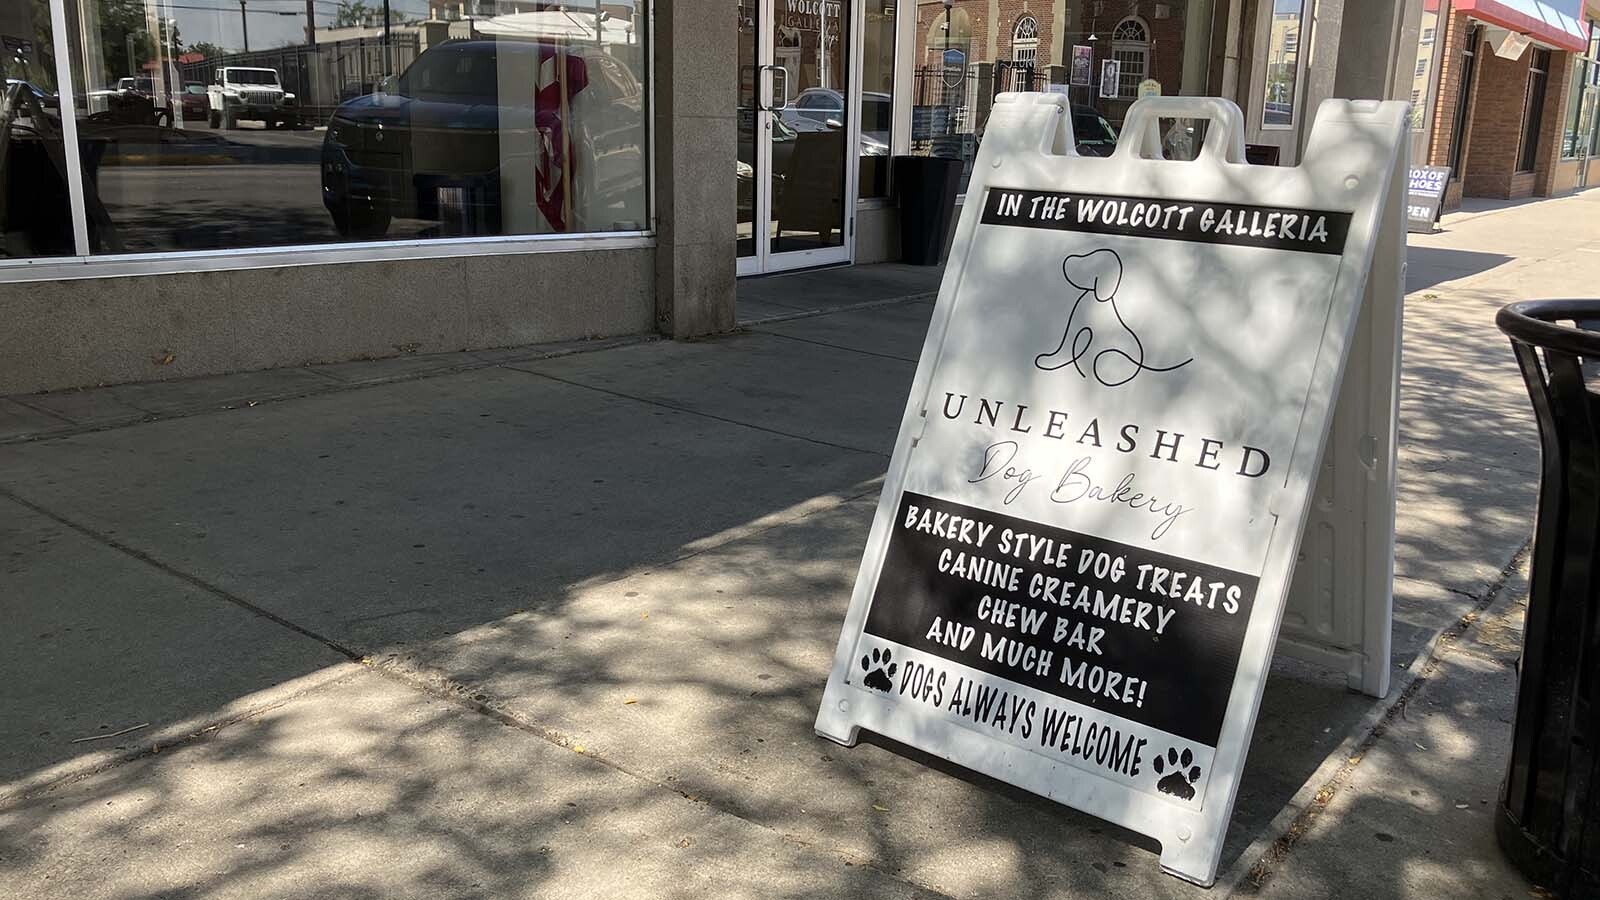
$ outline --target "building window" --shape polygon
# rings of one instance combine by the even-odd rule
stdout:
[[[1430,129],[1436,86],[1434,58],[1436,51],[1433,38],[1437,14],[1425,10],[1422,14],[1423,33],[1428,39],[1419,41],[1417,49],[1417,64],[1414,70],[1411,94],[1410,129],[1413,135],[1411,151],[1414,159],[1422,159],[1427,153],[1426,141]]]
[[[1433,26],[1423,27],[1419,40],[1419,44],[1424,45],[1430,45],[1434,42],[1436,34],[1436,27]]]
[[[1562,138],[1562,159],[1578,158],[1584,148],[1587,136],[1584,130],[1585,97],[1594,93],[1588,86],[1589,68],[1594,64],[1589,60],[1575,55],[1572,61],[1571,87],[1568,93],[1568,104],[1563,120],[1564,124]]]
[[[474,20],[472,39],[449,41],[425,23],[428,8],[394,5],[387,21],[328,2],[272,9],[253,3],[236,9],[152,0],[0,0],[9,15],[45,19],[51,7],[75,26],[67,61],[71,83],[57,87],[33,58],[26,67],[45,120],[9,128],[7,149],[16,149],[24,125],[35,135],[59,134],[62,110],[73,110],[79,157],[87,246],[66,251],[106,254],[240,250],[390,240],[638,231],[648,227],[647,42],[648,3],[602,4],[586,12],[513,9]],[[14,241],[8,224],[5,251],[27,243],[33,256],[60,242],[42,223]],[[0,155],[7,184],[28,164],[8,153]],[[33,42],[36,58],[50,46],[47,35]]]
[[[889,193],[890,148],[893,125],[893,104],[895,77],[896,1],[892,0],[866,0],[863,35],[862,86],[859,197],[864,198],[888,197]]]
[[[1148,26],[1138,17],[1129,17],[1120,21],[1112,31],[1112,56],[1120,65],[1118,83],[1118,97],[1137,98],[1139,85],[1149,76],[1150,41]]]
[[[1274,0],[1268,41],[1262,123],[1265,128],[1288,128],[1294,124],[1298,85],[1300,32],[1302,28],[1304,0]]]
[[[1012,34],[1012,90],[1021,91],[1033,90],[1038,46],[1038,27],[1036,19],[1030,15],[1023,15],[1017,22]]]
[[[1480,26],[1474,24],[1469,26],[1462,52],[1461,75],[1455,106],[1449,160],[1452,176],[1458,179],[1462,177],[1461,167],[1464,150],[1476,62],[1476,51],[1482,39]]]
[[[1518,157],[1517,172],[1529,172],[1535,170],[1550,59],[1550,51],[1546,49],[1535,49],[1532,54],[1526,89],[1522,131]]]

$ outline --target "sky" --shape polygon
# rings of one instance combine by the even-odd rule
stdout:
[[[179,33],[185,47],[202,42],[213,43],[230,50],[240,50],[243,45],[239,3],[226,0],[174,0],[172,14],[178,21]],[[246,0],[251,50],[274,48],[286,43],[299,44],[304,40],[305,0]],[[427,0],[391,0],[391,9],[408,17],[427,18]],[[333,26],[338,3],[333,0],[313,0],[318,28]]]
[[[229,50],[243,49],[240,8],[237,0],[173,0],[172,14],[178,21],[179,33],[185,47],[208,41]],[[246,0],[251,50],[269,49],[284,45],[304,43],[305,0]],[[392,10],[408,18],[424,19],[428,16],[427,0],[390,0]],[[317,27],[332,27],[338,6],[337,0],[313,0]],[[595,0],[563,0],[562,5],[569,9],[594,9]],[[381,8],[381,0],[364,0],[370,5]],[[626,5],[626,0],[608,0],[613,5]]]

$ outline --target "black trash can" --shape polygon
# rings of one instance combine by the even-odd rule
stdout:
[[[1499,310],[1496,323],[1510,338],[1537,417],[1542,449],[1542,467],[1511,756],[1496,818],[1496,835],[1505,853],[1531,880],[1563,897],[1600,897],[1600,660],[1600,439],[1600,300],[1555,300],[1516,303]]]
[[[894,183],[900,211],[901,261],[917,265],[937,265],[943,255],[954,215],[954,203],[959,185],[962,163],[960,159],[920,156],[899,156],[894,159]]]

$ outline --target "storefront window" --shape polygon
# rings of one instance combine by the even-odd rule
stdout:
[[[255,0],[237,7],[166,0],[63,0],[70,25],[86,209],[94,254],[253,248],[369,240],[643,230],[647,222],[646,0],[602,0],[583,12],[535,0],[495,4],[482,15],[446,22],[419,0],[378,4]]]
[[[1304,0],[1274,0],[1268,45],[1266,87],[1262,119],[1264,127],[1290,127],[1294,124]]]
[[[0,65],[4,69],[5,88],[0,100],[0,183],[4,188],[3,206],[0,210],[0,254],[9,259],[73,254],[74,243],[53,42],[54,34],[47,6],[34,0],[0,0],[0,28],[4,42]]]
[[[968,174],[997,94],[1009,90],[1054,91],[1070,98],[1078,154],[1108,156],[1129,107],[1141,96],[1207,94],[1207,60],[1215,0],[1175,0],[1159,3],[1136,0],[1065,0],[1052,4],[1030,4],[1027,12],[1009,11],[994,15],[989,0],[953,0],[949,3],[918,3],[912,90],[912,152],[963,159]],[[1204,123],[1166,121],[1161,124],[1169,155],[1181,157],[1198,144]]]
[[[863,37],[861,130],[859,194],[863,198],[887,197],[889,193],[889,173],[895,70],[896,3],[892,0],[866,0]]]

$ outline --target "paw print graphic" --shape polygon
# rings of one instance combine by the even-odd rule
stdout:
[[[1174,748],[1169,748],[1164,758],[1160,755],[1156,756],[1153,762],[1154,771],[1159,775],[1169,769],[1172,770],[1157,782],[1157,790],[1186,801],[1192,800],[1196,794],[1193,785],[1199,778],[1202,772],[1199,766],[1193,764],[1193,754],[1188,748],[1184,749],[1181,754]]]
[[[888,648],[872,650],[870,656],[864,655],[861,660],[861,668],[868,673],[863,680],[865,687],[889,693],[893,688],[892,680],[898,668],[898,664],[891,661],[892,653]]]

